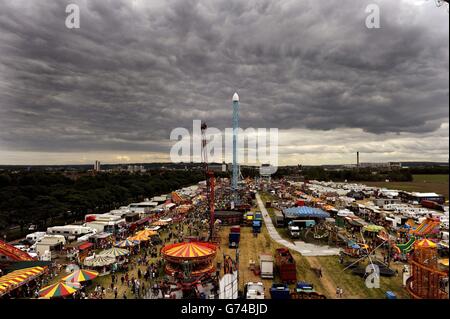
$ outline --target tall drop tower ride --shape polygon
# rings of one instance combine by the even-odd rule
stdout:
[[[232,123],[233,127],[233,154],[232,177],[232,183],[231,187],[232,193],[232,200],[235,205],[239,203],[238,187],[239,169],[237,159],[238,161],[237,154],[237,140],[239,124],[239,97],[237,93],[234,93],[232,100],[233,104],[233,119]]]

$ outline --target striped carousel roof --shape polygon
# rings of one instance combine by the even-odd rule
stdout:
[[[435,248],[438,246],[434,242],[428,239],[424,239],[420,241],[416,244],[417,249],[418,248]]]
[[[217,249],[215,245],[209,243],[203,242],[190,242],[188,243],[178,243],[165,246],[162,250],[163,254],[170,257],[189,258],[207,257],[215,254]]]

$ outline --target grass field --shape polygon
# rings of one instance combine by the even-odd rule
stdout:
[[[370,186],[382,187],[401,190],[407,191],[426,192],[435,192],[444,195],[448,201],[449,195],[449,175],[441,174],[436,175],[413,175],[413,182],[360,182]]]

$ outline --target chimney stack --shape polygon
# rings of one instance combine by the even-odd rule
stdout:
[[[359,169],[360,164],[359,157],[359,150],[357,153],[357,166]]]

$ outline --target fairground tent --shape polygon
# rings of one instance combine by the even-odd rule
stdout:
[[[367,225],[363,227],[363,231],[366,232],[372,232],[377,233],[381,231],[385,231],[384,227],[382,226],[371,224],[372,225]]]
[[[111,257],[103,256],[97,256],[91,259],[86,258],[84,261],[84,265],[87,266],[94,267],[98,267],[110,265],[116,262],[115,258]]]
[[[317,208],[310,207],[304,206],[301,206],[297,207],[286,208],[283,212],[286,218],[328,218],[330,217],[329,213],[326,212],[321,209]]]
[[[124,248],[128,247],[132,247],[139,244],[139,241],[135,240],[134,241],[132,240],[124,239],[126,240],[119,241],[114,244],[114,246]]]
[[[129,251],[127,249],[114,247],[103,251],[99,253],[99,256],[112,257],[114,258],[127,255],[129,254]]]
[[[55,284],[53,284],[44,288],[39,291],[39,296],[43,298],[52,298],[63,297],[71,295],[77,291],[80,287],[80,283],[59,282]]]
[[[99,273],[95,271],[91,270],[80,269],[75,271],[68,275],[63,278],[62,277],[62,281],[67,282],[82,282],[92,280],[97,277],[98,277]]]

